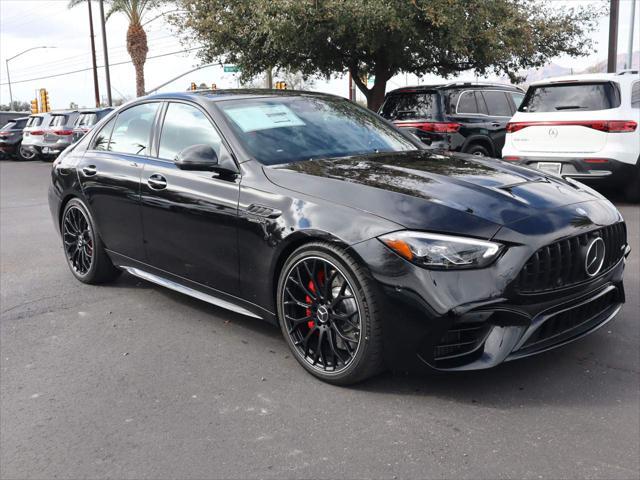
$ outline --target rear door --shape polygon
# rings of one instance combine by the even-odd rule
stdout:
[[[141,186],[141,198],[145,245],[149,264],[172,274],[230,294],[237,294],[239,289],[238,273],[237,222],[240,176],[222,176],[210,171],[189,171],[178,169],[174,162],[177,154],[189,146],[204,144],[212,146],[221,161],[231,155],[207,112],[194,104],[183,102],[167,102],[158,143],[158,158],[146,159]]]
[[[599,152],[606,146],[608,134],[590,126],[589,122],[596,122],[612,117],[614,110],[620,106],[620,96],[618,87],[612,82],[564,82],[545,85],[537,85],[530,87],[518,113],[517,122],[533,123],[511,133],[513,147],[520,152],[531,153],[559,153],[582,154]]]
[[[487,127],[490,137],[493,142],[496,156],[501,158],[501,153],[505,143],[506,131],[506,126],[513,114],[513,109],[511,101],[508,96],[508,92],[497,90],[483,90],[477,92],[484,100],[488,117],[487,120]]]
[[[136,260],[144,261],[144,254],[140,208],[140,180],[145,160],[149,158],[151,148],[152,128],[161,105],[159,102],[147,102],[129,107],[104,124],[92,139],[88,150],[78,165],[78,172],[83,190],[95,219],[102,239],[107,249]]]

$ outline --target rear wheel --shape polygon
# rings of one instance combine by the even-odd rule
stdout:
[[[103,244],[96,231],[92,217],[83,202],[78,199],[72,199],[67,203],[62,217],[61,228],[65,257],[71,271],[75,277],[83,283],[94,284],[104,283],[116,278],[120,272],[113,265],[106,253]]]
[[[20,144],[18,148],[16,153],[17,157],[19,160],[24,161],[33,160],[36,156],[35,152],[22,146],[22,144]]]
[[[477,156],[489,156],[489,152],[485,146],[478,144],[473,144],[468,147],[467,148],[464,153],[466,153]]]
[[[284,336],[297,361],[314,376],[331,383],[345,385],[361,381],[379,372],[382,365],[382,335],[380,314],[375,297],[375,287],[372,280],[364,268],[342,249],[331,244],[318,242],[306,245],[296,250],[284,265],[279,279],[277,299],[280,325]]]

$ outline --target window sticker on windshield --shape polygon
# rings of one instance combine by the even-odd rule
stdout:
[[[244,132],[248,132],[285,127],[303,126],[307,125],[285,105],[261,105],[224,109],[228,115]]]

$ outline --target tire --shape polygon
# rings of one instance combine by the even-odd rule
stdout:
[[[489,157],[490,155],[489,151],[482,145],[478,144],[473,144],[466,148],[466,149],[464,153],[467,153],[473,155],[480,156]]]
[[[625,200],[632,203],[640,203],[640,160],[636,167],[635,178],[628,183],[624,187],[624,192]]]
[[[295,358],[309,373],[326,382],[338,385],[350,385],[364,380],[380,372],[383,366],[381,309],[377,301],[376,286],[366,269],[342,248],[326,242],[313,242],[302,246],[293,252],[283,266],[277,286],[277,303],[279,323],[284,337]],[[315,295],[313,300],[308,294]]]
[[[17,149],[16,155],[17,159],[21,161],[25,161],[34,160],[36,157],[36,153],[32,151],[22,147],[22,146],[21,142]]]
[[[61,222],[61,232],[63,243],[63,249],[67,263],[72,273],[79,281],[89,284],[102,284],[113,280],[121,273],[114,266],[105,251],[104,246],[96,230],[94,221],[88,209],[80,199],[75,198],[66,203]]]

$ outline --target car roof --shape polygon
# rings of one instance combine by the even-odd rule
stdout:
[[[110,111],[114,110],[115,107],[101,107],[99,108],[86,108],[80,109],[79,108],[78,113],[82,114],[91,113],[96,113],[106,111]]]
[[[499,89],[524,93],[523,89],[515,85],[509,84],[486,82],[453,82],[445,84],[417,85],[398,88],[388,92],[388,95],[399,93],[404,93],[421,92],[437,90],[456,89],[472,88],[477,89]]]
[[[178,92],[155,94],[140,98],[139,100],[145,99],[172,100],[206,100],[216,102],[234,99],[261,98],[284,96],[284,97],[299,96],[303,96],[321,98],[336,98],[345,99],[342,97],[324,93],[316,92],[293,90],[259,89],[220,89],[218,90],[201,90],[182,92]]]
[[[8,122],[15,122],[24,120],[28,120],[30,117],[26,116],[28,117],[23,117],[13,118],[6,121]]]
[[[628,70],[617,73],[599,73],[581,74],[552,77],[530,83],[530,86],[545,85],[556,83],[585,82],[611,81],[624,82],[638,80],[638,70]]]

